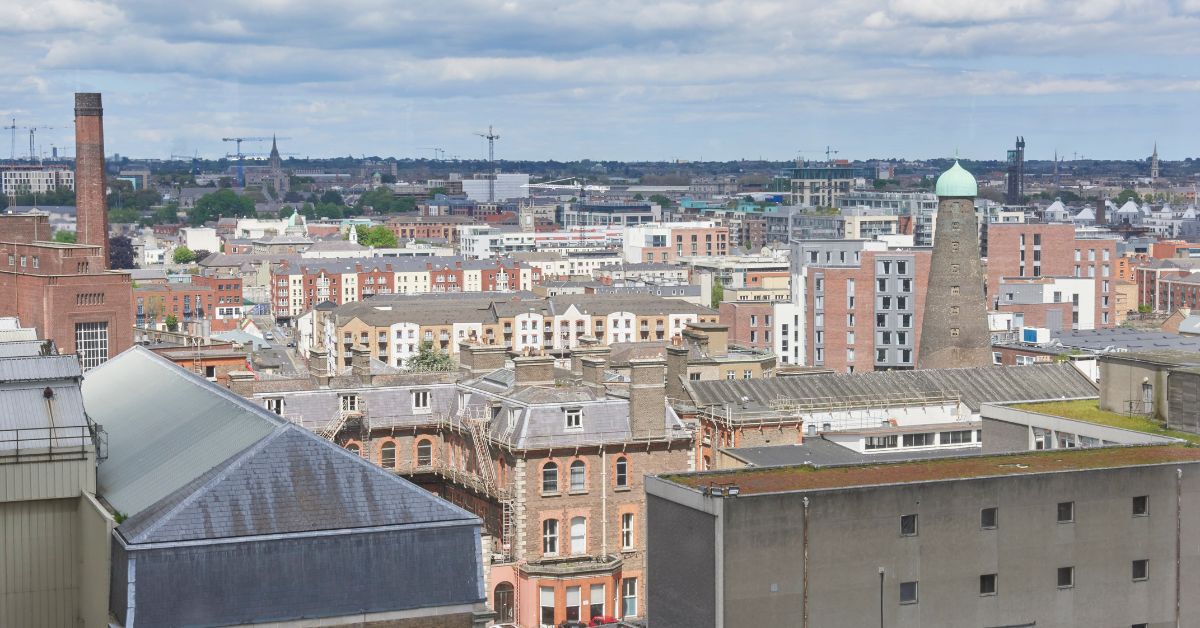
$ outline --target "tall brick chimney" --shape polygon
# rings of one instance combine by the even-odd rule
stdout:
[[[687,399],[687,393],[684,387],[684,380],[688,379],[688,362],[690,351],[688,347],[681,344],[673,344],[666,347],[666,369],[667,373],[666,392],[667,396],[676,401],[683,401]]]
[[[529,355],[527,356],[517,356],[513,357],[516,387],[531,386],[552,386],[556,383],[554,371],[555,359],[552,355]]]
[[[665,361],[661,358],[630,359],[629,411],[631,435],[634,440],[663,437],[665,431],[665,410],[666,392],[664,384]]]
[[[103,111],[100,93],[75,93],[76,160],[75,187],[76,193],[77,243],[100,246],[105,269],[109,266],[107,205],[106,200],[106,182],[103,129]]]

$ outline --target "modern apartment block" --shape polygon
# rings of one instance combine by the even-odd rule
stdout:
[[[202,335],[234,330],[242,319],[242,280],[238,277],[209,277],[197,275],[191,277],[189,283],[170,283],[163,285],[150,284],[140,285],[132,290],[137,326],[142,327],[163,328],[168,317],[173,316],[183,329],[195,328]]]
[[[958,628],[965,625],[1070,628],[1081,626],[1187,626],[1200,624],[1200,602],[1187,593],[1197,580],[1200,548],[1185,541],[1200,532],[1200,449],[1176,445],[1150,445],[977,456],[947,460],[826,467],[814,465],[658,476],[647,478],[649,605],[653,625],[662,628],[802,625]]]
[[[857,188],[865,186],[867,182],[875,177],[876,171],[872,168],[851,166],[848,162],[837,161],[825,164],[801,165],[785,169],[780,176],[787,188],[788,204],[795,205],[825,207],[837,207],[840,198]]]
[[[43,194],[60,190],[74,190],[74,173],[66,167],[60,166],[36,166],[6,165],[0,167],[0,193],[12,200],[18,195],[29,194]]]
[[[1074,226],[1069,224],[1009,223],[996,223],[988,226],[987,277],[987,295],[989,308],[995,308],[1002,298],[1000,283],[1007,278],[1035,278],[1045,276],[1089,278],[1095,282],[1094,304],[1097,328],[1111,327],[1116,324],[1116,306],[1117,256],[1115,240],[1078,238]]]
[[[868,241],[835,240],[795,242],[792,249],[792,302],[775,304],[774,325],[774,346],[782,364],[816,366],[847,372],[913,368],[916,362],[925,290],[929,274],[930,254],[929,250],[889,249],[882,242]]]
[[[1042,276],[1035,278],[1003,278],[999,285],[998,303],[996,309],[1001,312],[1012,312],[1014,330],[1024,326],[1043,327],[1055,333],[1065,330],[1092,330],[1098,327],[1098,318],[1096,314],[1095,281],[1088,278]]]
[[[729,227],[717,226],[714,222],[698,221],[694,222],[640,224],[626,228],[623,246],[625,261],[633,263],[644,262],[675,263],[682,257],[709,256],[723,256],[728,253]]]

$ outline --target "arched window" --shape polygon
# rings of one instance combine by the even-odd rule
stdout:
[[[570,520],[570,549],[572,555],[580,555],[586,553],[586,518],[581,517],[575,517]]]
[[[543,554],[548,555],[556,555],[558,552],[558,520],[554,519],[548,519],[543,522],[542,529],[543,537]]]
[[[507,582],[501,582],[495,587],[494,594],[494,604],[497,615],[496,619],[499,623],[512,622],[514,618],[514,588],[512,584]]]
[[[581,492],[586,490],[586,466],[584,462],[580,460],[576,460],[570,464],[570,492]]]
[[[396,464],[396,447],[395,443],[390,441],[384,443],[381,448],[381,465],[386,468],[395,468]]]
[[[432,442],[427,439],[423,439],[417,442],[417,466],[431,466],[433,454],[432,453]]]
[[[553,462],[547,462],[542,469],[542,493],[558,493],[558,465]]]
[[[619,487],[628,487],[628,460],[624,457],[619,457],[615,464],[615,485]]]
[[[348,450],[356,455],[361,455],[361,446],[355,443],[352,443],[346,446],[347,450]]]

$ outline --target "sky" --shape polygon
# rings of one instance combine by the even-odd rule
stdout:
[[[497,159],[648,160],[823,159],[828,146],[842,159],[962,157],[1001,160],[1017,134],[1026,137],[1028,159],[1072,158],[1131,159],[1147,157],[1156,141],[1163,160],[1199,156],[1200,0],[506,0],[206,0],[202,2],[71,0],[0,0],[0,120],[21,127],[36,126],[36,152],[73,145],[73,91],[100,91],[104,97],[107,152],[142,158],[198,154],[212,159],[233,150],[221,137],[279,135],[281,151],[302,157],[361,155],[408,157],[486,157],[486,141],[474,134],[495,126]],[[16,153],[29,154],[28,130],[17,129]],[[0,158],[8,158],[10,131],[5,130]],[[243,150],[267,150],[269,145],[250,143]]]

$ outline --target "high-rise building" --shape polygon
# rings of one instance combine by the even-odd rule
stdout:
[[[1010,205],[1018,205],[1024,203],[1024,156],[1025,142],[1023,137],[1018,137],[1014,149],[1008,151],[1007,158],[1008,167],[1007,172],[1007,189],[1005,202]]]
[[[939,199],[933,251],[927,288],[917,362],[918,368],[956,368],[986,365],[990,363],[990,340],[984,289],[984,276],[980,251],[979,234],[974,206],[977,189],[976,179],[956,162],[938,178],[935,191]]]

